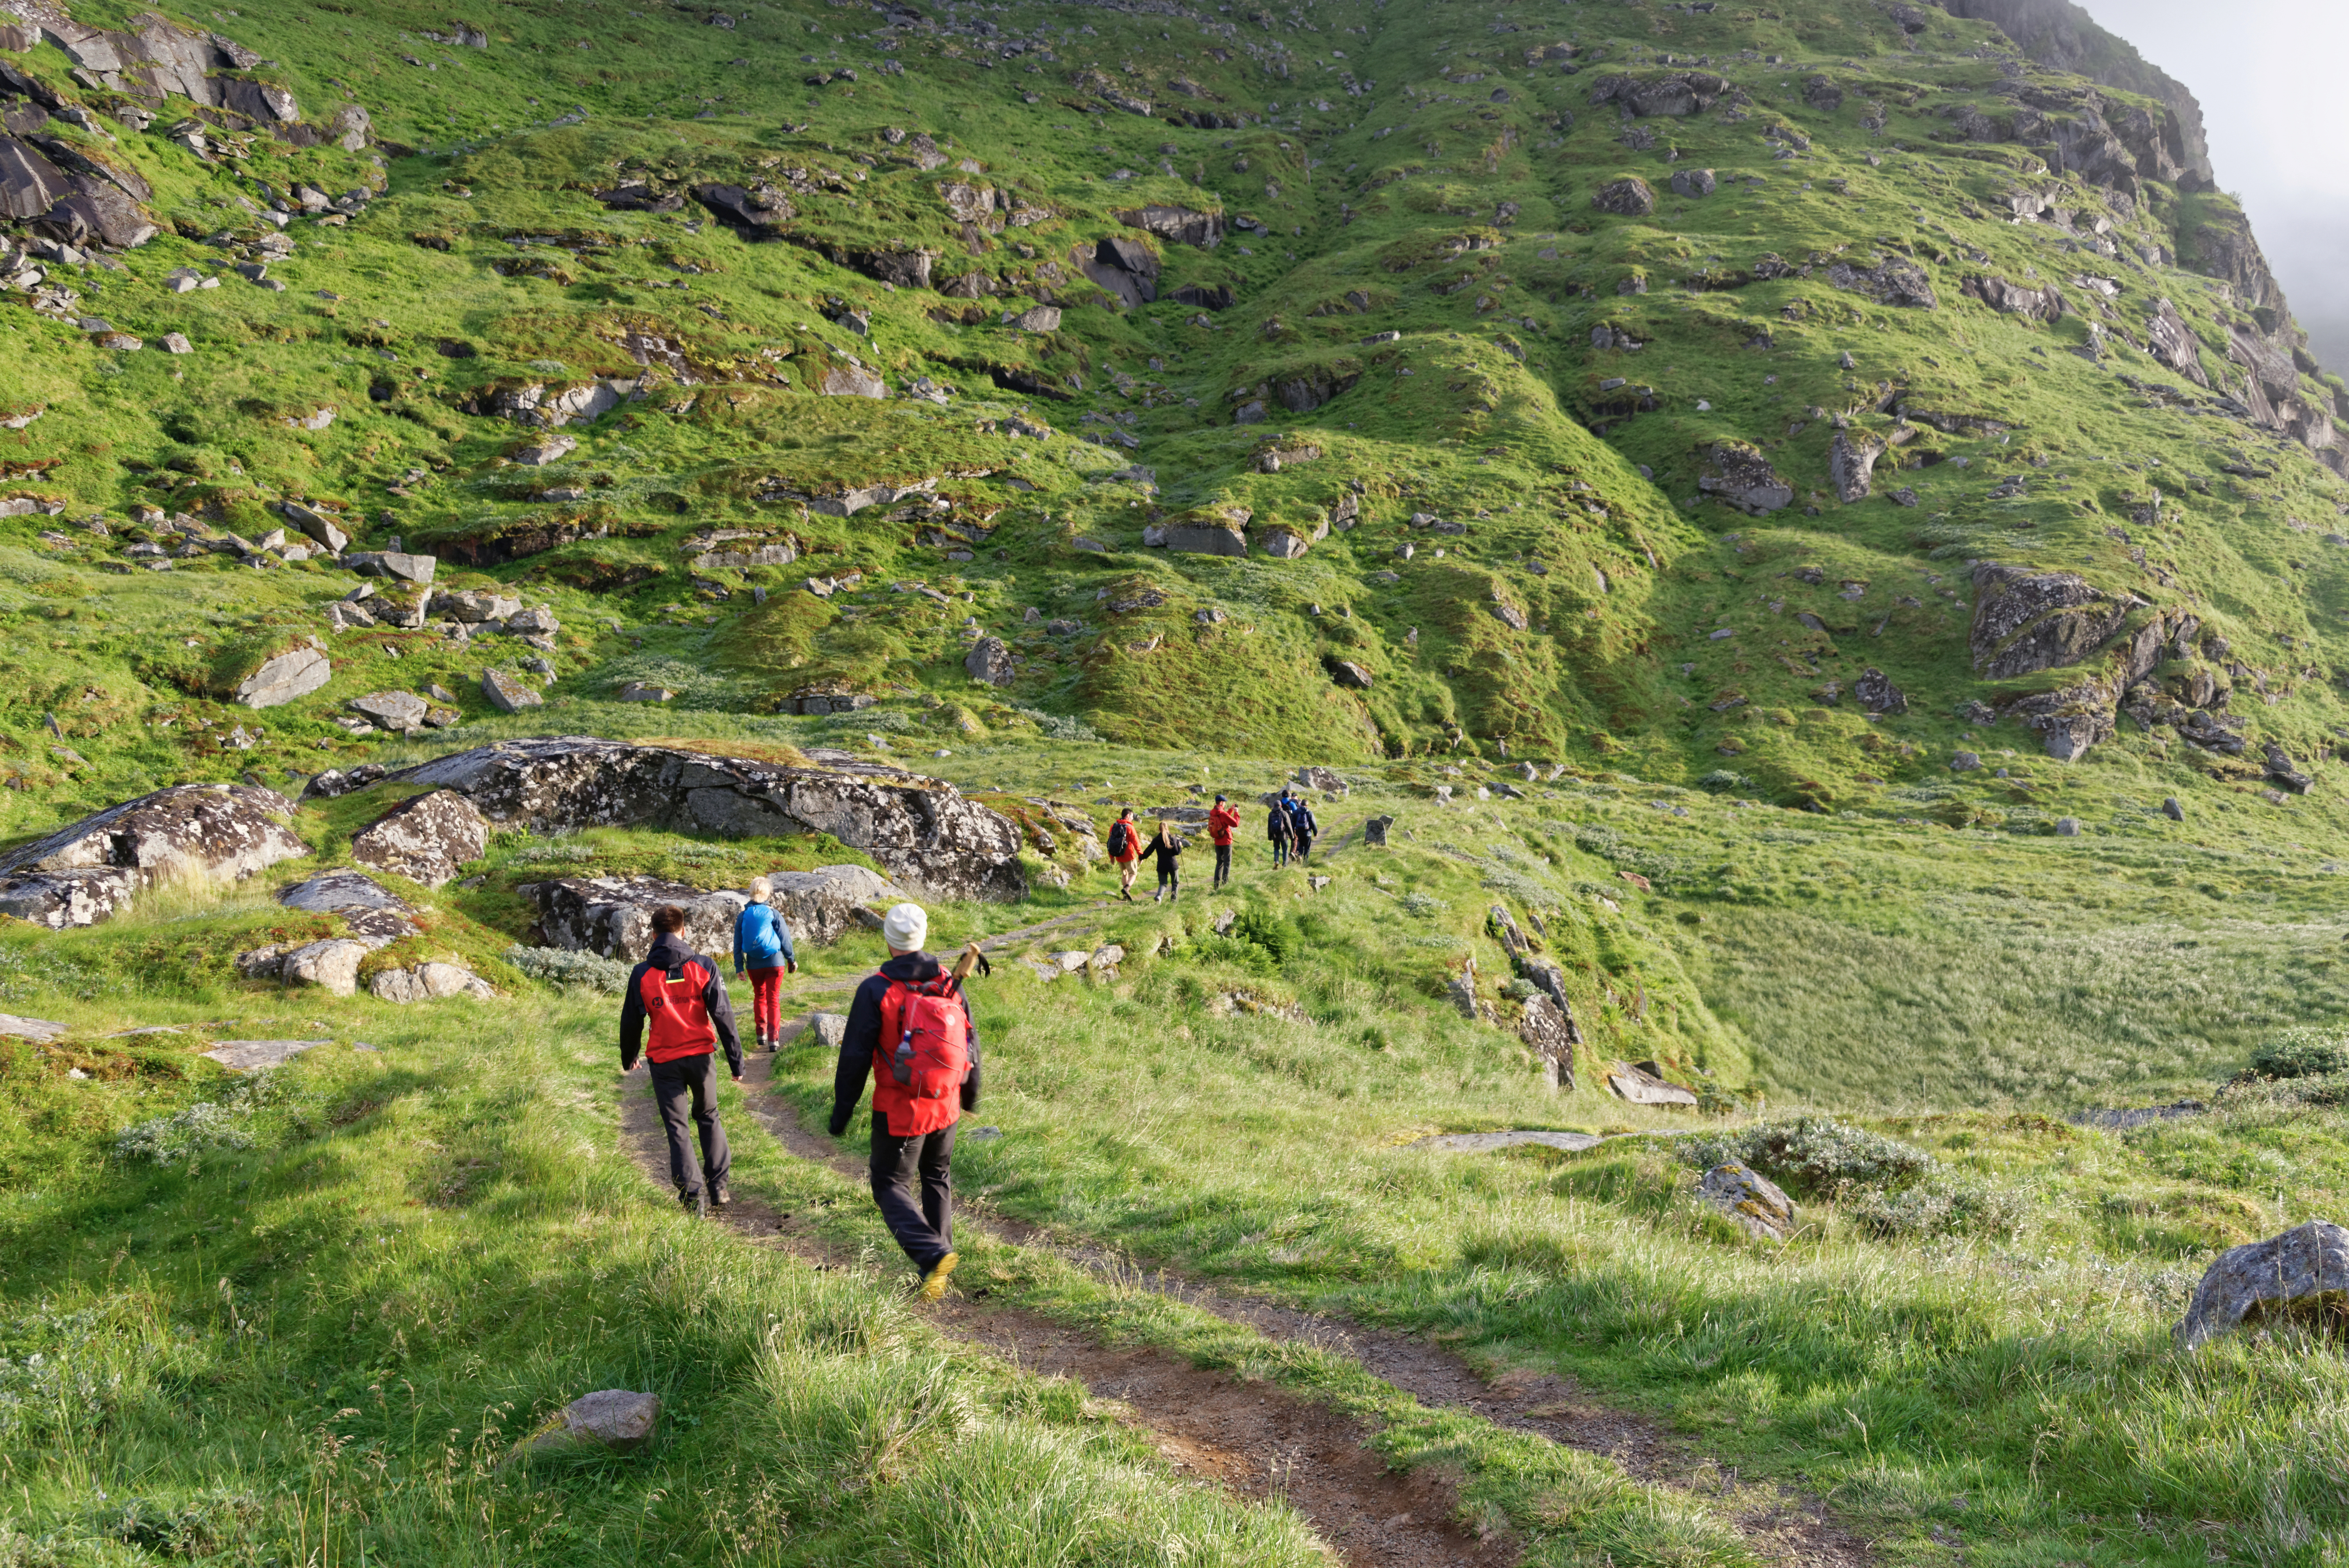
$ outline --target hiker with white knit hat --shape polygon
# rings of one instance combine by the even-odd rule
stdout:
[[[957,1121],[963,1111],[978,1109],[980,1085],[979,1046],[961,985],[974,966],[986,964],[974,942],[950,974],[925,951],[928,922],[922,907],[907,902],[887,910],[882,927],[890,959],[858,986],[848,1013],[835,1075],[835,1099],[828,1128],[834,1138],[843,1136],[870,1076],[874,1087],[869,1175],[874,1200],[894,1237],[921,1274],[921,1299],[939,1300],[958,1259],[952,1246],[951,1156]]]

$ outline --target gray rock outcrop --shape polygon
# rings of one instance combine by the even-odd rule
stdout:
[[[543,706],[543,699],[540,693],[517,677],[492,666],[484,670],[480,684],[484,697],[502,712],[513,714]]]
[[[273,864],[307,855],[310,849],[285,826],[295,804],[273,790],[246,785],[179,785],[109,809],[0,859],[0,913],[54,928],[93,924],[122,912],[145,887],[165,881],[197,880],[219,883],[239,881]]]
[[[1569,1016],[1550,996],[1538,993],[1526,998],[1522,1006],[1519,1036],[1542,1066],[1547,1086],[1555,1092],[1571,1092],[1576,1085],[1574,1049],[1580,1037]]]
[[[1863,711],[1871,714],[1904,714],[1909,709],[1906,696],[1880,669],[1870,666],[1855,681],[1852,688],[1855,700]]]
[[[336,914],[343,923],[347,934],[372,951],[416,934],[417,928],[407,917],[414,912],[405,902],[363,873],[346,867],[320,872],[278,893],[278,902],[284,906],[310,913]],[[240,958],[240,967],[249,970],[264,966],[254,954]]]
[[[1642,178],[1631,176],[1605,184],[1593,194],[1592,205],[1601,211],[1626,217],[1643,217],[1654,212],[1657,201],[1655,191]]]
[[[485,854],[490,834],[490,824],[468,797],[454,790],[442,789],[400,803],[352,839],[351,857],[359,863],[437,888],[452,879],[462,865]]]
[[[369,993],[377,999],[398,1005],[464,995],[484,1000],[494,999],[497,993],[487,983],[460,965],[435,960],[407,968],[383,970],[371,976],[368,985]]]
[[[528,892],[536,901],[543,945],[632,961],[641,957],[652,940],[651,914],[664,904],[674,904],[688,913],[682,938],[699,950],[722,960],[731,952],[735,921],[749,901],[745,893],[732,890],[707,890],[653,877],[559,879],[530,885]],[[841,864],[806,872],[771,872],[771,905],[791,929],[795,944],[827,945],[851,929],[878,925],[871,903],[902,902],[905,895],[888,881],[864,867]]]
[[[2009,678],[2080,662],[2109,641],[2124,624],[2136,602],[2113,598],[2073,573],[2038,572],[1993,562],[1977,564],[1971,577],[1976,600],[1969,643],[1976,671],[1990,679]]]
[[[503,743],[445,757],[391,776],[398,781],[458,789],[493,822],[544,831],[571,827],[647,825],[746,837],[825,831],[874,858],[895,882],[921,898],[1006,900],[1025,896],[1017,827],[997,813],[965,799],[950,783],[892,769],[824,765],[802,767],[577,736]]]
[[[964,662],[966,672],[972,679],[999,687],[1009,686],[1015,677],[1016,670],[1009,647],[1002,639],[989,636],[981,638],[972,646]]]
[[[2040,289],[2032,289],[1996,276],[1980,275],[1966,279],[1960,291],[2000,312],[2016,315],[2038,323],[2052,323],[2064,313],[2066,306],[2063,294],[2051,284]]]
[[[1798,1224],[1798,1209],[1785,1192],[1768,1179],[1741,1163],[1732,1162],[1713,1168],[1702,1180],[1699,1190],[1701,1198],[1753,1235],[1784,1243]]]
[[[2338,1325],[2349,1305],[2349,1228],[2316,1220],[2264,1241],[2228,1249],[2207,1271],[2173,1336],[2179,1349],[2192,1350],[2209,1339],[2249,1326],[2282,1319],[2326,1328]]]
[[[1691,1090],[1633,1064],[1615,1062],[1608,1073],[1608,1088],[1619,1098],[1635,1104],[1682,1109],[1695,1109],[1699,1103],[1696,1095]]]

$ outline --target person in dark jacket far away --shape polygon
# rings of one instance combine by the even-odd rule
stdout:
[[[1285,793],[1291,821],[1295,852],[1298,860],[1309,861],[1313,842],[1318,836],[1318,822],[1306,799],[1300,795],[1288,795]]]
[[[1240,820],[1238,811],[1229,804],[1226,796],[1218,793],[1208,817],[1207,825],[1210,841],[1215,850],[1215,868],[1210,890],[1226,885],[1230,878],[1233,835]]]
[[[1293,838],[1293,824],[1287,804],[1287,796],[1285,790],[1283,796],[1270,806],[1267,821],[1267,833],[1272,848],[1275,868],[1287,864]]]
[[[959,984],[979,955],[975,943],[951,975],[924,950],[927,915],[910,902],[895,906],[884,917],[883,935],[892,955],[854,995],[839,1054],[830,1130],[835,1139],[844,1134],[869,1076],[874,1087],[869,1173],[874,1198],[894,1237],[922,1275],[921,1299],[937,1301],[959,1259],[952,1247],[951,1155],[958,1117],[980,1104],[979,1046]]]
[[[1111,860],[1117,867],[1121,881],[1121,898],[1133,903],[1132,891],[1142,845],[1130,807],[1122,810],[1118,819],[1111,827],[1106,848]]]
[[[655,941],[645,961],[631,973],[620,1018],[622,1070],[633,1072],[649,1024],[649,1078],[666,1131],[672,1179],[682,1202],[700,1215],[730,1202],[730,1154],[716,1106],[714,1048],[722,1044],[734,1081],[742,1079],[743,1060],[728,993],[717,964],[695,952],[678,934],[688,920],[683,909],[667,904],[653,913]],[[698,1128],[698,1160],[688,1130],[687,1106],[689,1098],[691,1119]]]
[[[753,878],[748,888],[750,900],[739,915],[735,925],[733,956],[736,975],[748,972],[753,986],[754,1032],[760,1050],[775,1050],[780,1031],[780,982],[785,972],[796,972],[795,953],[790,928],[771,904],[772,882],[763,875]]]
[[[1157,886],[1154,893],[1154,902],[1179,902],[1179,875],[1178,858],[1186,847],[1169,820],[1162,817],[1159,820],[1157,831],[1147,846],[1147,852],[1156,861]]]

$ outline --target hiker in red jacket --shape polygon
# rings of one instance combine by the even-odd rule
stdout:
[[[688,918],[681,908],[668,904],[655,911],[652,922],[657,936],[646,960],[630,974],[620,1021],[623,1072],[635,1070],[647,1022],[650,1026],[649,1076],[667,1136],[672,1178],[681,1202],[699,1215],[730,1203],[730,1153],[715,1103],[714,1047],[722,1043],[734,1081],[742,1079],[743,1061],[730,1004],[718,965],[697,953],[678,936]],[[688,1098],[700,1144],[698,1161],[688,1132],[686,1107]]]
[[[835,1095],[828,1129],[835,1139],[844,1135],[869,1076],[874,1086],[869,1173],[874,1198],[891,1233],[922,1275],[921,1300],[939,1300],[959,1259],[952,1246],[951,1155],[960,1113],[978,1108],[980,1082],[978,1042],[959,983],[979,959],[976,943],[951,975],[922,949],[927,934],[926,912],[911,903],[895,905],[884,917],[883,935],[892,956],[857,989],[849,1009],[835,1073]]]
[[[1233,835],[1240,819],[1237,809],[1231,806],[1224,794],[1218,793],[1207,819],[1208,836],[1215,851],[1215,866],[1210,890],[1226,885],[1230,878]]]
[[[1142,848],[1137,825],[1133,822],[1132,808],[1123,810],[1109,831],[1107,849],[1111,860],[1117,867],[1121,881],[1121,896],[1127,902],[1133,902],[1132,892]]]

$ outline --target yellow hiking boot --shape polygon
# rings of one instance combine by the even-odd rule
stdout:
[[[958,1263],[958,1254],[950,1251],[924,1277],[918,1292],[918,1299],[926,1302],[936,1302],[942,1298],[947,1286],[948,1279]]]

